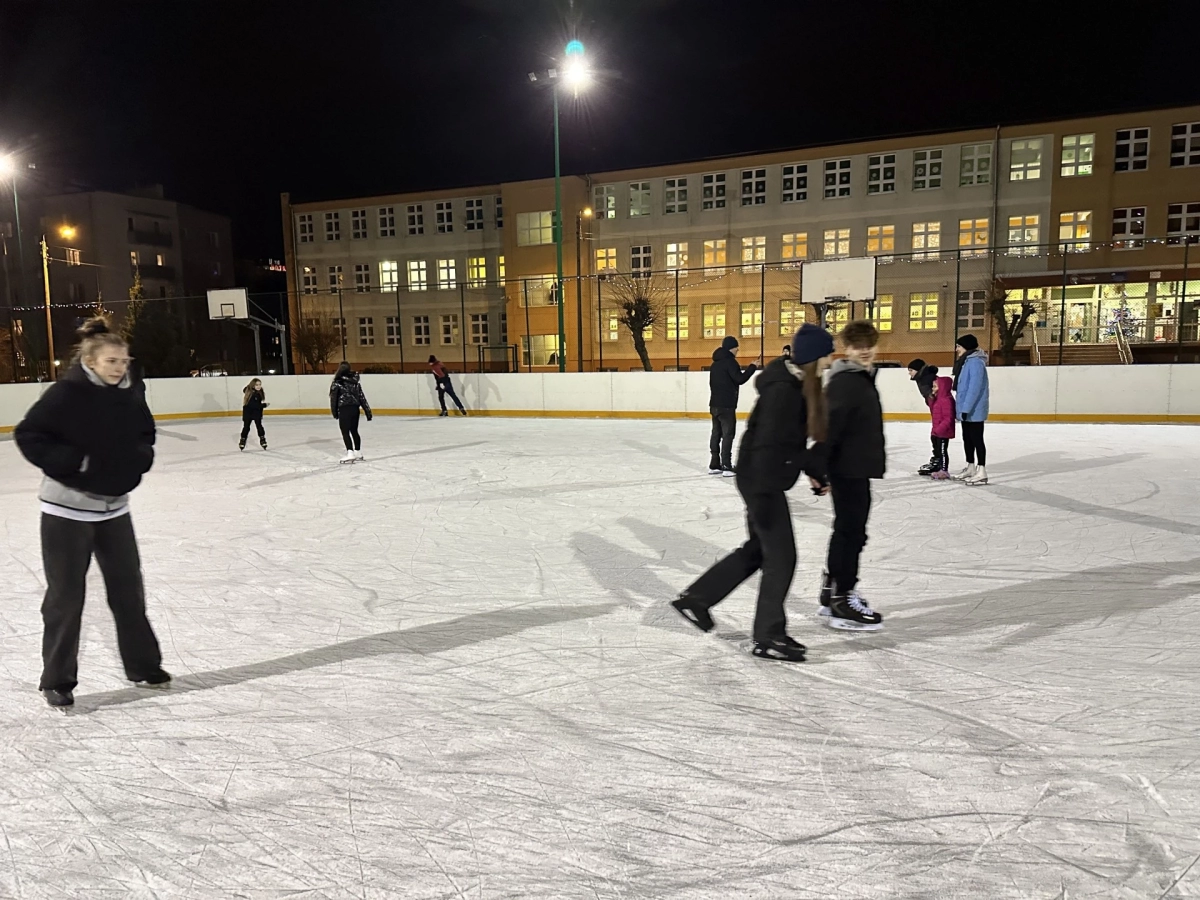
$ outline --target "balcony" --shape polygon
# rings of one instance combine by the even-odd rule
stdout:
[[[166,265],[162,266],[150,264],[139,264],[136,269],[143,280],[152,279],[158,280],[175,281],[176,273],[175,267]]]
[[[130,244],[136,244],[160,247],[173,247],[173,236],[170,232],[156,231],[128,230],[128,240]]]

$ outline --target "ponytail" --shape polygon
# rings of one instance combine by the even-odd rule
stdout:
[[[806,403],[808,436],[814,441],[819,443],[826,440],[827,432],[827,409],[821,374],[818,368],[818,361],[814,360],[800,367],[804,375],[802,387]]]

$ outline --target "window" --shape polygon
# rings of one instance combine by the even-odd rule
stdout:
[[[1042,150],[1043,141],[1039,138],[1033,139],[1021,139],[1011,141],[1010,150],[1010,160],[1009,181],[1030,181],[1040,179]]]
[[[408,282],[408,291],[427,291],[428,285],[427,264],[425,260],[411,260],[407,262]]]
[[[489,330],[489,316],[485,313],[474,313],[470,315],[470,344],[478,346],[485,346],[490,343]]]
[[[780,306],[780,336],[792,338],[805,321],[805,312],[802,302],[795,300],[782,300]]]
[[[360,293],[369,292],[371,288],[370,279],[371,268],[369,264],[355,264],[355,290]]]
[[[337,293],[342,285],[342,265],[327,266],[327,282],[330,293]]]
[[[155,257],[155,265],[160,268],[165,267],[165,255],[161,253],[157,253]],[[214,274],[219,274],[219,270],[218,272]]]
[[[603,317],[607,324],[606,333],[608,341],[614,341],[618,340],[620,327],[619,318],[619,312],[614,309],[604,310]]]
[[[847,159],[826,160],[824,164],[824,198],[850,197],[851,193],[850,181],[851,177],[851,160]]]
[[[1064,177],[1089,176],[1093,174],[1093,163],[1095,139],[1095,133],[1089,134],[1065,135],[1062,139],[1060,174]]]
[[[753,301],[740,303],[740,336],[761,336],[763,332],[763,310],[760,301]]]
[[[666,336],[668,340],[687,340],[689,336],[689,312],[686,306],[680,306],[677,314],[674,306],[667,306],[667,325]]]
[[[532,276],[522,279],[519,300],[520,306],[540,307],[557,306],[557,287],[555,275],[543,275],[541,276]]]
[[[379,278],[381,291],[388,292],[396,292],[398,289],[398,265],[396,261],[381,261],[379,264]]]
[[[314,294],[318,293],[318,276],[315,267],[309,266],[304,266],[302,270],[302,291],[306,294]]]
[[[726,336],[726,313],[724,304],[702,304],[703,338],[722,338]]]
[[[497,259],[497,275],[498,283],[502,286],[506,284],[506,269],[505,256],[500,254]]]
[[[629,184],[629,217],[649,216],[650,212],[650,182],[634,182]]]
[[[413,344],[419,346],[428,346],[431,342],[430,325],[429,316],[413,316]]]
[[[337,212],[326,212],[324,217],[325,221],[325,237],[326,241],[340,241],[341,236],[340,229],[340,214]]]
[[[989,143],[963,145],[961,149],[960,162],[960,186],[982,185],[991,184],[991,177],[993,145]]]
[[[911,293],[909,300],[909,331],[924,331],[937,330],[938,324],[938,310],[939,294],[935,292]]]
[[[424,235],[423,204],[412,204],[407,206],[408,235]]]
[[[939,189],[942,185],[942,159],[943,151],[939,149],[914,151],[913,176],[913,191]]]
[[[443,314],[441,317],[441,337],[440,342],[442,346],[451,345],[455,343],[459,333],[459,317],[457,313],[452,314]]]
[[[1008,256],[1032,256],[1037,254],[1040,240],[1040,217],[1035,214],[1025,216],[1010,216],[1008,222]]]
[[[547,334],[545,335],[528,335],[522,336],[522,347],[523,353],[522,366],[547,366],[558,365],[558,334]]]
[[[1200,236],[1200,203],[1168,204],[1167,232],[1168,234],[1167,243],[1173,245],[1184,243],[1197,243]]]
[[[973,331],[987,328],[987,293],[984,289],[973,291],[959,291],[957,306],[957,327],[961,330]]]
[[[374,334],[374,323],[373,318],[367,317],[358,317],[359,343],[360,346],[374,346],[375,341]]]
[[[851,304],[835,303],[828,306],[826,310],[826,327],[839,334],[851,321]]]
[[[616,219],[615,185],[600,185],[594,187],[594,214],[597,219]]]
[[[457,288],[456,262],[453,258],[437,260],[438,284],[438,290],[444,290]]]
[[[453,233],[452,208],[452,201],[440,201],[435,203],[435,222],[438,234]]]
[[[741,174],[741,206],[766,205],[766,168],[743,170]]]
[[[890,193],[895,192],[896,154],[887,154],[873,155],[868,157],[868,181],[867,194]],[[847,185],[849,181],[847,173]]]
[[[495,196],[495,214],[496,228],[499,229],[503,228],[504,215],[503,210],[503,203],[502,196]]]
[[[1144,238],[1146,226],[1146,208],[1142,207],[1114,209],[1112,231],[1114,249],[1122,250],[1141,249],[1145,243]]]
[[[1092,227],[1092,211],[1061,212],[1059,219],[1059,252],[1084,252],[1090,250],[1090,242]]]
[[[933,260],[939,258],[940,244],[940,222],[927,222],[925,223],[914,223],[912,229],[912,247],[914,260]]]
[[[687,178],[674,178],[664,180],[664,214],[686,213],[688,208],[687,183]]]
[[[1170,156],[1170,167],[1186,167],[1200,165],[1200,122],[1173,124],[1171,133]]]
[[[726,184],[726,177],[724,173],[713,173],[702,175],[702,209],[707,210],[725,208]]]
[[[398,346],[401,342],[399,318],[394,316],[388,316],[385,324],[386,332],[386,345],[391,346]]]
[[[615,271],[617,268],[617,251],[615,247],[608,248],[597,248],[595,251],[595,271],[598,273],[609,271]]]
[[[299,240],[300,243],[312,243],[314,240],[314,226],[312,214],[302,214],[297,217]]]
[[[650,245],[636,245],[631,248],[631,270],[633,277],[639,277],[646,278],[650,276],[652,265],[652,249]]]
[[[891,332],[893,320],[893,295],[887,294],[881,294],[875,298],[871,312],[870,319],[880,333]]]
[[[782,235],[781,258],[784,262],[794,265],[807,258],[808,253],[807,242],[807,233],[786,233]]]
[[[485,286],[487,282],[487,270],[486,257],[468,257],[468,286],[477,288]]]
[[[135,267],[139,265],[139,252],[135,250],[130,252],[130,259],[131,265]]]
[[[882,261],[890,262],[895,248],[895,227],[891,225],[881,225],[877,226],[869,226],[867,230],[867,254],[880,256]]]
[[[824,258],[831,258],[848,257],[850,253],[850,228],[843,229],[828,229],[824,231]]]
[[[465,199],[465,231],[479,231],[483,230],[484,224],[483,198]]]
[[[807,164],[790,164],[782,166],[782,189],[781,200],[785,203],[799,202],[807,200]]]
[[[554,244],[553,212],[549,211],[544,212],[518,213],[517,218],[518,235],[517,240],[518,246],[533,246]]]
[[[367,212],[365,209],[351,210],[352,240],[359,240],[366,239],[367,235]]]
[[[666,246],[666,266],[668,270],[686,270],[688,267],[688,245],[685,241],[681,243],[668,243]]]
[[[340,317],[336,317],[331,320],[338,333],[339,339],[344,347],[346,340],[346,328],[345,319]]]
[[[757,272],[766,260],[766,237],[762,236],[742,237],[742,253],[743,271],[749,273]]]
[[[721,275],[725,274],[726,252],[726,239],[704,241],[704,261],[705,275]]]
[[[378,211],[378,229],[380,238],[395,237],[396,232],[395,227],[395,218],[394,207],[381,207]]]
[[[507,312],[501,312],[500,321],[500,344],[508,344],[507,317]]]
[[[959,219],[959,247],[963,258],[986,257],[989,238],[989,221],[986,217],[979,219]]]
[[[1117,130],[1114,157],[1114,165],[1115,171],[1144,171],[1148,168],[1150,128],[1131,128]]]

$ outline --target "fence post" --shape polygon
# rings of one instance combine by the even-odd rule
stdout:
[[[1184,255],[1181,292],[1177,305],[1177,351],[1175,362],[1180,362],[1183,341],[1184,315],[1184,308],[1187,301],[1188,285],[1189,254],[1191,241],[1191,235],[1185,234],[1183,238],[1184,242]]]
[[[528,279],[522,279],[522,287],[524,300],[526,327],[526,333],[525,333],[527,373],[531,372],[532,364],[532,343],[530,331],[529,306],[528,285]]]
[[[679,276],[678,269],[675,269],[675,324],[676,338],[675,342],[676,346],[676,369],[678,372],[680,365],[680,313]]]
[[[605,337],[603,326],[602,297],[602,281],[598,273],[596,276],[597,298],[598,328],[598,371],[603,370],[603,349]]]
[[[954,346],[951,347],[952,353],[959,337],[959,326],[958,305],[960,301],[961,289],[961,266],[962,252],[961,245],[958,249],[956,257],[956,276],[954,294],[951,308],[954,324],[953,330],[954,338]],[[989,323],[989,333],[995,327],[995,323]],[[985,320],[988,311],[985,305]],[[989,295],[991,288],[989,284]]]
[[[404,373],[405,362],[404,357],[401,308],[399,294],[399,287],[398,280],[394,287],[396,303],[396,335],[400,361],[400,373]]]
[[[765,260],[760,267],[760,359],[765,365],[765,339],[766,329],[765,306],[765,274],[766,264]]]
[[[468,333],[465,309],[465,285],[461,280],[458,285],[460,292],[460,303],[461,323],[460,338],[462,349],[462,354],[463,372],[466,373],[467,369],[467,339]]]
[[[342,288],[339,283],[338,291],[339,313],[339,326],[341,334],[342,360],[346,362],[347,356],[347,328],[344,315],[343,296]]]
[[[1068,259],[1065,247],[1062,250],[1063,261],[1062,284],[1062,294],[1060,300],[1060,323],[1058,365],[1063,366],[1066,335],[1065,326],[1066,293],[1068,280],[1067,267]]]

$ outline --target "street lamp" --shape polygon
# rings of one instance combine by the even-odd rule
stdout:
[[[582,272],[582,255],[581,250],[583,237],[582,224],[583,218],[591,218],[593,212],[590,207],[586,207],[577,213],[577,260],[576,273],[577,295],[577,323],[578,371],[583,373],[584,367],[582,346],[583,342]]]
[[[9,180],[12,187],[16,234],[18,245],[18,256],[19,282],[23,292],[27,288],[23,249],[23,243],[20,219],[17,177],[19,166],[11,154],[0,156],[0,178]],[[10,309],[13,304],[10,297]]]

